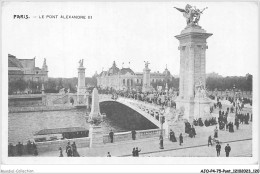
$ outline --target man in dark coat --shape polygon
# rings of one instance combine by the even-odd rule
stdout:
[[[222,111],[220,109],[219,112],[219,118],[222,114]]]
[[[114,134],[112,130],[111,129],[109,135],[111,142],[112,144],[113,142],[113,138]]]
[[[136,157],[139,157],[139,153],[141,150],[142,149],[138,150],[138,147],[136,147],[135,153]]]
[[[245,124],[250,124],[248,123],[249,119],[249,113],[247,113],[245,120]]]
[[[225,146],[226,157],[229,157],[229,154],[231,150],[231,148],[228,143],[226,147]]]
[[[67,155],[68,157],[72,157],[72,152],[73,154],[72,149],[70,145],[67,150]]]
[[[179,140],[180,145],[182,145],[183,142],[183,138],[182,133],[180,133]]]
[[[196,131],[193,125],[192,126],[191,131],[192,131],[192,135],[195,139]]]
[[[232,127],[233,125],[230,121],[228,128],[229,126],[229,132],[232,132],[230,133],[234,132]]]
[[[239,121],[237,116],[235,119],[236,130],[237,129],[238,131],[239,127]]]
[[[136,153],[135,148],[133,148],[132,155],[134,157],[136,157]]]
[[[220,156],[221,146],[219,143],[219,141],[216,146],[217,156],[219,157]]]
[[[136,138],[136,131],[134,130],[131,131],[132,135],[132,140],[135,140]]]
[[[68,142],[66,147],[66,151],[68,158],[71,154],[72,157],[72,151],[71,147],[70,142]]]
[[[208,148],[210,143],[211,147],[212,145],[212,141],[211,134],[208,138]]]
[[[22,156],[23,152],[23,143],[22,145],[19,141],[17,145],[16,144],[17,150],[17,154],[20,156]]]

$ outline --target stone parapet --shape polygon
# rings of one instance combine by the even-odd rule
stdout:
[[[70,142],[71,145],[74,141],[77,147],[78,148],[89,147],[90,143],[90,138],[88,137],[83,138],[68,139],[62,140],[51,141],[41,142],[37,142],[36,145],[39,153],[43,152],[52,151],[57,151],[57,158],[59,155],[59,147],[61,147],[62,148],[64,153],[65,153],[66,147],[68,142]],[[64,156],[67,154],[63,154]]]
[[[136,131],[136,139],[143,139],[157,137],[159,138],[160,132],[161,134],[161,129],[152,129],[148,130],[144,130]],[[132,140],[132,135],[130,130],[129,132],[125,132],[115,133],[114,136],[114,142],[128,141]],[[108,134],[104,134],[106,135],[103,135],[103,143],[110,143],[110,138]],[[165,136],[165,130],[164,128],[163,133]]]
[[[71,105],[57,105],[53,106],[40,106],[24,107],[8,107],[8,109],[9,113],[13,113],[26,112],[34,112],[51,111],[68,110],[75,109],[75,107]]]

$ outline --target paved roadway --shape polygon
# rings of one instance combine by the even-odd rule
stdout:
[[[140,156],[145,157],[160,157],[164,156],[165,157],[215,157],[217,156],[216,152],[215,145],[211,146],[204,145],[204,146],[195,147],[191,148],[184,148],[176,150],[168,150],[163,152],[149,153],[145,153],[140,155]],[[231,147],[230,157],[251,157],[252,155],[252,140],[244,140],[240,141],[230,142],[229,144]],[[226,145],[226,143],[225,143],[220,146],[222,146],[221,149],[220,157],[225,157],[225,153],[224,149]]]
[[[134,147],[141,149],[140,157],[145,156],[158,156],[185,157],[216,157],[215,146],[209,147],[207,145],[207,140],[209,135],[213,135],[214,125],[209,127],[195,127],[197,132],[196,138],[184,137],[184,142],[181,147],[176,141],[175,143],[171,142],[167,139],[165,139],[164,144],[164,150],[159,149],[159,141],[158,137],[146,139],[126,141],[125,142],[109,143],[103,145],[99,147],[91,148],[78,148],[78,151],[81,156],[88,157],[92,157],[97,156],[102,157],[106,156],[107,152],[110,152],[112,156],[130,157]],[[251,121],[249,125],[240,125],[240,129],[235,131],[234,133],[230,133],[227,131],[219,131],[219,139],[222,143],[221,156],[224,156],[224,148],[227,142],[229,143],[232,149],[230,156],[234,156],[247,157],[252,155],[252,125]],[[59,154],[58,150],[53,152],[48,152],[39,154],[39,157],[44,156],[58,156]],[[63,156],[66,156],[65,151]]]

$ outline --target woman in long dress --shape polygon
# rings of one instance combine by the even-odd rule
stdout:
[[[73,157],[79,157],[80,156],[78,152],[77,153],[77,148],[75,142],[72,142],[74,143],[70,146],[72,147],[72,151]]]
[[[173,135],[172,136],[172,142],[177,142],[177,140],[175,136],[175,134],[172,130]]]

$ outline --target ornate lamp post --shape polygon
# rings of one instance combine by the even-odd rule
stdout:
[[[160,139],[159,137],[160,141],[160,149],[164,149],[163,142],[163,124],[165,121],[165,115],[164,117],[165,110],[163,106],[160,108],[160,120],[159,118],[161,125]]]

